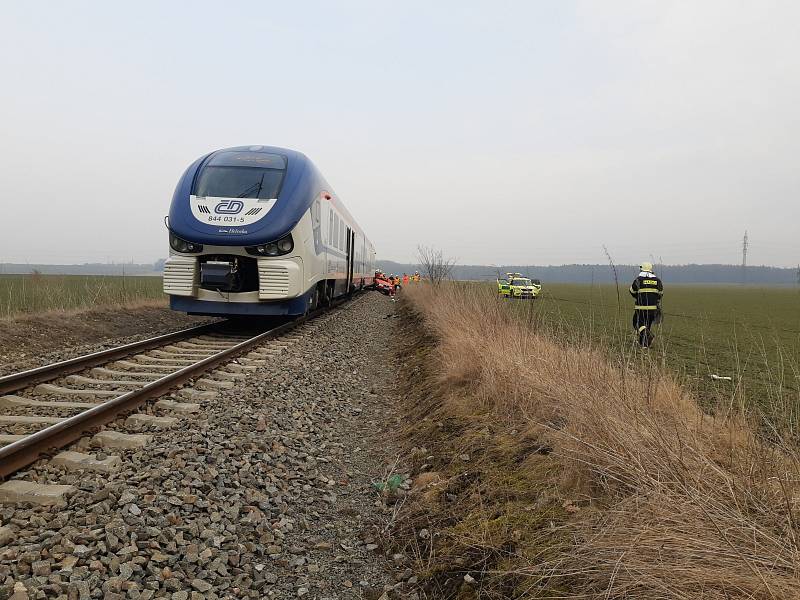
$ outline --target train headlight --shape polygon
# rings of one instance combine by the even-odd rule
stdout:
[[[200,253],[203,249],[203,245],[187,241],[170,232],[169,239],[170,247],[177,252],[184,253]]]
[[[294,247],[293,240],[290,233],[277,241],[245,248],[248,253],[252,255],[263,256],[271,256],[269,257],[284,255],[290,253]]]
[[[291,237],[292,236],[288,236],[283,238],[277,242],[277,246],[279,251],[284,254],[292,251],[293,247],[293,241]]]

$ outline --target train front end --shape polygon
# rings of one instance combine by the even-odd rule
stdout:
[[[238,315],[299,315],[307,311],[313,295],[307,273],[315,270],[316,257],[312,243],[309,250],[308,241],[314,238],[309,207],[314,187],[308,180],[308,161],[303,155],[288,150],[261,146],[250,146],[217,151],[198,160],[188,168],[179,182],[173,198],[168,219],[170,254],[164,266],[163,289],[169,295],[171,309],[193,314],[229,316]]]

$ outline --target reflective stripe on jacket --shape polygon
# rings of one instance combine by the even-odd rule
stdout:
[[[640,272],[629,288],[629,292],[635,300],[635,310],[656,310],[660,303],[663,293],[663,286],[661,281],[655,274],[648,272]]]

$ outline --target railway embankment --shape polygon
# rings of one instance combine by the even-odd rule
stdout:
[[[412,287],[402,293],[398,336],[402,380],[413,382],[403,407],[414,486],[393,532],[398,548],[417,557],[415,568],[427,597],[454,598],[566,597],[643,598],[799,598],[797,509],[800,498],[800,463],[795,448],[771,438],[767,443],[743,417],[722,407],[712,415],[698,409],[698,403],[654,358],[640,352],[616,356],[587,349],[522,319],[490,295],[445,285]]]
[[[142,302],[125,306],[102,306],[69,310],[46,311],[37,313],[23,314],[0,319],[0,376],[28,368],[32,368],[149,337],[198,325],[213,320],[205,317],[195,317],[169,310],[162,301]]]
[[[396,404],[383,391],[398,381],[388,317],[396,306],[378,294],[367,294],[303,325],[268,345],[262,360],[245,363],[247,376],[212,391],[191,396],[192,411],[180,412],[187,401],[177,394],[165,408],[155,405],[108,425],[104,436],[88,436],[68,449],[93,456],[85,465],[45,459],[15,474],[11,480],[50,485],[46,503],[20,501],[26,490],[0,504],[0,588],[14,598],[268,598],[404,598],[414,583],[404,555],[393,556],[385,541],[398,505],[382,497],[376,488],[396,474],[396,456],[388,441],[398,426]]]

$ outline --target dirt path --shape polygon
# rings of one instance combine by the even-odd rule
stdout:
[[[58,361],[75,356],[208,322],[207,317],[193,317],[170,310],[162,303],[152,305],[146,304],[133,307],[111,307],[69,312],[52,312],[0,320],[0,375]]]

